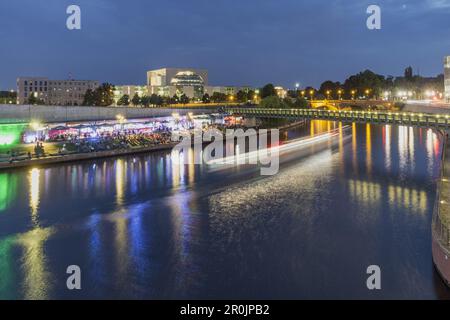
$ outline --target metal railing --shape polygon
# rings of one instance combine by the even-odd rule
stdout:
[[[280,109],[258,108],[227,108],[226,111],[231,114],[261,117],[288,118],[302,118],[324,120],[348,122],[359,122],[379,124],[393,124],[425,127],[442,128],[450,128],[450,114],[425,114],[421,113],[389,112],[367,111],[340,111],[326,110],[304,109]]]

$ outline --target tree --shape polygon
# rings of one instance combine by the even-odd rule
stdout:
[[[95,99],[95,95],[93,90],[91,89],[87,89],[85,95],[84,94],[84,99],[82,104],[85,106],[94,106],[96,101]]]
[[[300,93],[299,92],[298,90],[287,90],[287,96],[294,99],[298,97]]]
[[[236,95],[236,98],[238,102],[244,103],[248,101],[249,100],[246,92],[241,90],[239,90]]]
[[[216,103],[225,102],[227,101],[227,95],[219,92],[214,92],[211,98],[212,101]]]
[[[185,104],[189,103],[190,100],[189,99],[185,94],[182,94],[180,98],[179,97],[180,103]]]
[[[98,87],[94,92],[96,99],[96,105],[103,106],[109,106],[113,104],[114,100],[113,92],[114,90],[114,86],[108,83],[104,83]]]
[[[352,76],[345,80],[344,85],[345,94],[347,98],[351,98],[351,93],[354,89],[358,94],[367,96],[368,97],[379,97],[386,86],[385,77],[381,75],[376,74],[368,69],[364,71]],[[368,90],[368,93],[365,92]]]
[[[129,95],[125,94],[117,101],[117,105],[121,105],[128,106],[130,103]]]
[[[131,101],[131,103],[135,106],[141,105],[141,99],[137,93],[135,93]]]
[[[205,93],[202,97],[202,102],[205,103],[210,103],[211,99],[208,93]]]
[[[257,100],[255,99],[256,95],[255,91],[251,90],[248,90],[247,93],[247,101],[250,101]]]
[[[152,105],[160,106],[162,105],[164,101],[162,97],[158,95],[154,94],[152,94],[149,98],[149,104]]]
[[[294,108],[305,109],[309,107],[309,105],[306,99],[301,97],[299,97],[295,99],[294,104]]]
[[[114,86],[108,83],[104,83],[93,91],[90,89],[87,90],[84,97],[83,105],[90,106],[108,106],[114,103],[114,97],[113,93],[114,89]]]
[[[144,106],[145,107],[149,107],[150,103],[150,97],[145,95],[146,96],[142,96],[140,99],[140,104]]]
[[[271,95],[273,96],[269,96],[261,100],[260,105],[260,107],[265,108],[273,108],[278,109],[288,107],[284,101],[282,99],[275,95]]]
[[[328,81],[330,80],[323,82],[320,87],[319,92],[321,94],[325,97],[332,99],[334,98],[338,98],[339,95],[337,91],[341,89],[341,83],[339,82]]]
[[[170,104],[178,104],[179,102],[179,98],[175,93],[172,98],[169,98]]]
[[[17,92],[11,91],[0,91],[0,104],[4,104],[15,103],[17,99]]]
[[[305,93],[305,97],[308,97],[310,99],[314,99],[316,98],[317,90],[315,88],[311,87],[306,87],[304,91]]]
[[[262,99],[267,98],[265,97],[276,96],[277,94],[275,88],[273,84],[268,84],[264,86],[260,91],[261,92],[260,95]]]
[[[30,94],[30,95],[27,101],[29,103],[27,104],[34,105],[43,105],[46,103],[43,100],[36,97],[35,96],[34,94]]]

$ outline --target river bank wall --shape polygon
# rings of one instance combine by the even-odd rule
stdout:
[[[140,118],[165,117],[177,113],[181,115],[185,115],[189,113],[198,114],[208,114],[217,112],[218,106],[204,107],[156,108],[123,107],[62,106],[22,105],[0,105],[0,124],[17,123],[37,121],[45,123],[70,122],[114,120],[120,115],[128,119]]]

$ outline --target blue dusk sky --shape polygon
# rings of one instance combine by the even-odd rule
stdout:
[[[73,78],[106,81],[116,84],[144,84],[146,70],[164,67],[193,67],[209,69],[209,83],[215,85],[243,85],[260,86],[268,82],[289,87],[298,82],[304,85],[318,85],[325,80],[342,81],[349,75],[368,68],[383,75],[401,75],[405,67],[410,65],[422,75],[433,76],[442,72],[443,57],[450,54],[450,0],[381,0],[164,0],[1,0],[0,5],[0,89],[14,89],[17,76],[44,76],[54,79],[66,79],[71,74]],[[66,9],[71,3],[81,6],[82,29],[69,31],[66,27]],[[368,30],[366,26],[367,8],[371,3],[381,6],[381,30]]]

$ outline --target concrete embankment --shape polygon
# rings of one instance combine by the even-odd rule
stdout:
[[[71,154],[52,156],[41,158],[35,158],[28,160],[15,161],[11,162],[6,162],[0,163],[0,170],[19,168],[28,167],[33,167],[50,165],[60,163],[81,161],[86,160],[90,160],[100,158],[113,157],[158,151],[167,150],[172,149],[177,143],[171,143],[169,144],[164,144],[147,147],[140,147],[117,150],[104,151],[85,153],[81,153]]]
[[[403,111],[408,112],[422,113],[441,114],[449,114],[450,112],[450,107],[442,106],[444,105],[434,104],[427,104],[411,103],[407,103],[403,109]]]
[[[433,262],[437,270],[447,285],[450,285],[450,141],[446,135],[443,149],[441,175],[438,182],[437,191],[437,195],[433,213],[432,230],[432,250]]]
[[[161,117],[169,116],[176,112],[183,116],[191,112],[194,114],[207,114],[217,112],[218,106],[206,107],[200,107],[196,108],[192,107],[184,108],[150,108],[128,107],[101,107],[79,106],[45,106],[23,105],[0,105],[0,124],[37,121],[47,123],[85,121],[90,121],[113,120],[120,115],[128,119],[140,118]]]

